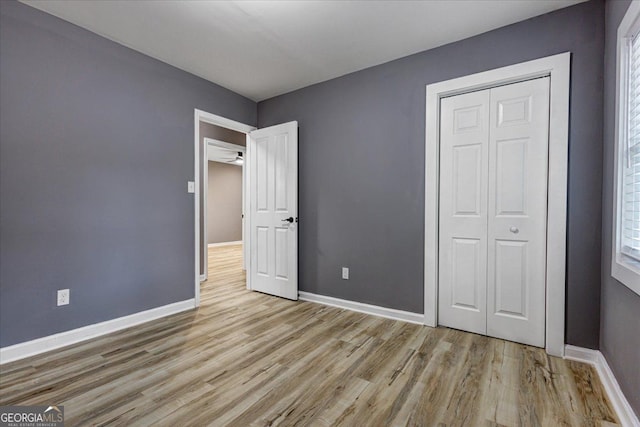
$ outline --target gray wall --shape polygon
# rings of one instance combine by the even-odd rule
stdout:
[[[200,142],[200,159],[201,159],[199,172],[200,184],[200,188],[204,190],[204,177],[203,168],[205,163],[204,138],[210,138],[242,146],[246,146],[246,134],[229,129],[203,122],[200,122],[199,126]],[[205,207],[203,200],[201,190],[200,211],[200,259],[203,260],[206,252],[207,240],[204,234],[204,227],[206,216]],[[200,262],[200,275],[204,275],[204,262]],[[245,123],[251,125],[254,123]]]
[[[606,3],[605,87],[604,110],[604,162],[602,246],[602,291],[600,349],[606,358],[622,389],[637,414],[640,415],[640,297],[625,286],[611,277],[611,248],[613,226],[612,226],[615,126],[616,45],[616,35],[618,26],[630,2],[626,1],[610,1]]]
[[[0,193],[0,347],[193,297],[193,199],[185,190],[186,181],[193,178],[193,107],[249,124],[257,122],[254,102],[51,16],[15,2],[0,2]],[[567,290],[567,342],[596,349],[599,341],[600,260],[603,266],[601,347],[634,405],[638,409],[638,324],[630,321],[640,308],[639,297],[609,277],[609,259],[612,152],[612,50],[607,51],[604,219],[601,215],[604,5],[596,0],[293,92],[259,103],[260,127],[296,119],[300,125],[300,285],[303,290],[422,313],[424,182],[424,86],[430,83],[569,50],[572,54]],[[608,2],[608,43],[628,2]],[[55,290],[71,288],[71,306],[55,308]],[[340,280],[340,266],[351,266],[350,281]],[[605,233],[601,260],[601,227]]]
[[[207,220],[207,243],[217,243],[237,241],[242,241],[242,166],[209,161],[208,166]]]
[[[299,199],[300,233],[299,274],[300,288],[305,291],[415,312],[423,313],[425,85],[432,83],[567,51],[572,51],[568,222],[567,309],[567,341],[572,344],[592,348],[598,348],[600,283],[602,152],[602,97],[604,21],[604,4],[600,1],[592,1],[528,20],[465,40],[364,70],[258,103],[259,128],[296,119],[299,123]],[[350,281],[340,279],[340,266],[351,266]]]
[[[187,299],[194,297],[194,226],[193,195],[186,192],[186,182],[193,179],[194,107],[253,125],[256,121],[256,103],[232,92],[105,39],[59,19],[16,2],[1,1],[0,6],[0,174],[0,346],[5,346]],[[70,288],[70,306],[55,307],[56,289]]]

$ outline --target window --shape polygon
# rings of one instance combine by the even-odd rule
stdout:
[[[640,2],[632,2],[618,29],[618,40],[617,107],[616,158],[615,179],[616,199],[614,205],[614,235],[612,263],[612,276],[640,295]]]
[[[622,208],[621,219],[622,223],[621,248],[622,253],[636,260],[640,260],[640,37],[636,36],[627,39],[627,46],[629,58],[627,90],[627,101],[626,136],[624,140],[624,144],[621,148],[623,160],[621,177],[622,181]]]

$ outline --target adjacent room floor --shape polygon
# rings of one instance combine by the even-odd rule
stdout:
[[[368,426],[404,425],[427,426],[590,426],[617,422],[593,367],[548,356],[540,349],[445,328],[431,328],[304,302],[293,302],[245,290],[241,245],[209,249],[209,280],[203,283],[201,308],[149,323],[70,347],[0,367],[0,405],[64,405],[67,425],[143,425],[192,426],[333,425]]]

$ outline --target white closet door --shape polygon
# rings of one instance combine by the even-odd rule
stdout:
[[[549,114],[549,78],[542,78],[491,89],[489,160],[488,255],[487,335],[536,346],[545,347],[545,301],[546,237]]]
[[[440,169],[439,240],[439,274],[438,320],[441,325],[482,334],[486,334],[487,246],[487,208],[489,133],[489,90],[485,90],[443,99],[441,103]]]

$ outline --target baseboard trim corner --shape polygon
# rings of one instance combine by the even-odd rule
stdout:
[[[8,363],[64,347],[94,338],[164,317],[175,314],[195,308],[195,298],[178,302],[140,312],[114,319],[90,325],[13,345],[0,348],[0,364]]]
[[[593,365],[597,364],[599,351],[591,349],[569,345],[565,345],[565,359],[588,363]]]
[[[603,354],[599,351],[570,345],[565,345],[565,359],[588,363],[594,366],[617,415],[622,426],[627,427],[640,427],[640,421],[622,391],[613,372],[609,366]]]
[[[424,325],[424,314],[420,314],[406,311],[399,310],[373,305],[352,301],[326,296],[300,291],[299,294],[299,299],[305,301],[317,303],[358,312],[386,318]]]

